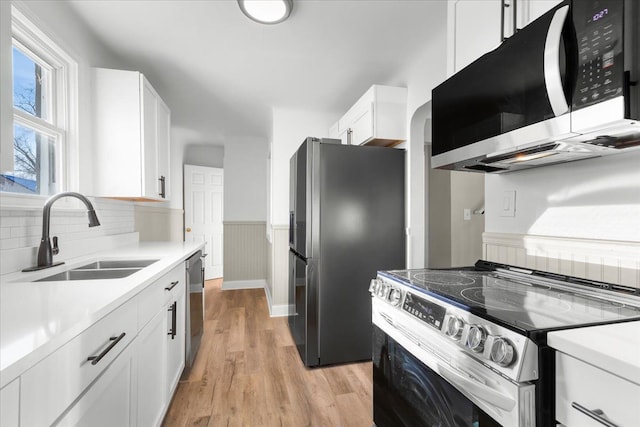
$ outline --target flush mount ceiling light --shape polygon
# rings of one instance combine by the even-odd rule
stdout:
[[[288,18],[292,10],[292,0],[237,0],[240,8],[245,15],[256,22],[264,24],[276,24],[282,22]]]

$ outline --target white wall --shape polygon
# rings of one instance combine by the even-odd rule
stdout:
[[[640,149],[600,158],[591,159],[498,175],[486,175],[485,180],[486,214],[486,232],[525,234],[562,237],[640,242]],[[500,217],[504,191],[516,191],[516,208],[515,217]]]
[[[407,150],[407,226],[409,230],[407,268],[419,268],[425,266],[427,254],[427,231],[425,227],[425,209],[427,198],[427,189],[425,185],[425,126],[426,120],[430,115],[429,109],[422,106],[431,100],[431,90],[446,78],[446,70],[441,58],[446,58],[446,20],[447,2],[431,2],[431,13],[442,16],[441,24],[443,30],[434,32],[438,36],[425,41],[425,45],[421,55],[415,57],[412,62],[405,64],[399,64],[398,71],[394,77],[387,82],[374,82],[377,83],[408,87],[407,112],[407,127],[409,131],[409,140],[401,146]]]
[[[209,167],[220,168],[224,168],[225,152],[225,147],[221,145],[201,144],[189,144],[185,147],[184,154],[184,164]]]
[[[224,221],[266,221],[266,215],[267,197],[266,193],[267,167],[266,163],[268,148],[268,141],[263,138],[234,138],[225,142],[224,155],[224,168],[225,172],[224,189]]]
[[[284,108],[273,108],[273,129],[271,155],[271,225],[288,225],[289,209],[289,159],[307,136],[320,137],[326,137],[330,126],[337,119],[335,114],[297,110]]]

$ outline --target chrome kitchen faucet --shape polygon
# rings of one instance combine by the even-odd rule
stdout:
[[[65,262],[53,263],[53,255],[58,254],[59,250],[57,243],[57,237],[53,236],[53,248],[49,237],[50,229],[50,221],[51,207],[55,201],[63,197],[74,197],[82,201],[88,209],[89,227],[99,226],[100,224],[92,203],[86,197],[79,193],[73,192],[63,192],[51,196],[45,203],[43,209],[42,237],[38,251],[37,264],[38,265],[21,270],[24,272],[40,270],[62,264]]]

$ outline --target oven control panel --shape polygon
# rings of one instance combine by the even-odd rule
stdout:
[[[440,300],[428,295],[419,294],[406,286],[377,278],[371,281],[369,289],[372,297],[382,301],[394,308],[394,313],[403,313],[421,324],[436,330],[456,344],[461,350],[502,374],[517,381],[528,381],[537,379],[537,347],[525,337]],[[414,332],[419,335],[419,328]]]
[[[433,327],[440,330],[443,324],[446,312],[446,309],[439,305],[411,293],[406,293],[402,307],[404,311]]]

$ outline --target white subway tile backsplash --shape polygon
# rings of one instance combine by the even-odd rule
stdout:
[[[88,228],[87,212],[84,208],[70,209],[56,209],[55,204],[51,212],[50,236],[58,236],[60,248],[81,244],[83,241],[101,237],[131,233],[135,232],[135,215],[133,202],[89,198],[93,204],[101,224],[99,227]],[[10,256],[7,251],[14,251],[18,249],[37,248],[41,239],[42,227],[42,208],[31,208],[3,206],[0,212],[0,252],[3,258]],[[25,267],[33,260],[25,260]]]
[[[21,218],[16,216],[6,216],[8,217],[3,216],[0,220],[0,226],[3,227],[16,227],[20,226]]]

